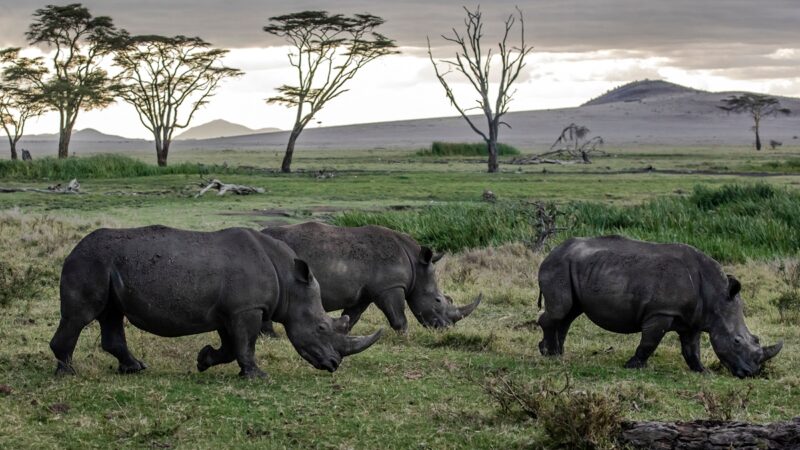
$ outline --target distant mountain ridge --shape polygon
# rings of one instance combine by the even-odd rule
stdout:
[[[622,102],[633,102],[660,96],[682,94],[707,93],[707,91],[703,91],[687,87],[677,84],[661,80],[652,80],[646,79],[628,83],[613,89],[601,95],[582,104],[581,106],[588,106]]]
[[[92,128],[88,128],[80,130],[74,130],[71,136],[70,142],[139,142],[137,141],[145,142],[145,139],[131,138],[115,135],[107,134]],[[25,135],[23,139],[26,141],[58,141],[59,137],[59,133],[50,133],[44,134]]]
[[[271,127],[259,129],[252,129],[248,127],[221,119],[217,119],[194,127],[189,128],[175,137],[174,140],[198,140],[240,136],[281,131],[280,129]]]

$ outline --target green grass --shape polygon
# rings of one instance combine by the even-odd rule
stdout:
[[[0,161],[0,179],[5,178],[24,180],[61,180],[93,178],[118,178],[178,174],[204,175],[214,173],[232,173],[234,170],[219,166],[206,166],[201,164],[183,163],[175,164],[165,167],[155,166],[126,156],[106,154],[86,157],[61,159],[48,157],[29,162],[21,161]]]
[[[322,168],[337,170],[336,177],[319,181],[308,173],[272,174],[281,157],[270,152],[176,152],[171,159],[174,166],[256,167],[221,173],[223,181],[267,188],[266,194],[243,197],[193,196],[204,173],[199,170],[165,174],[149,165],[153,154],[133,154],[149,168],[141,172],[108,171],[94,178],[86,167],[79,174],[84,195],[0,194],[0,381],[0,448],[142,448],[539,448],[548,443],[542,423],[503,411],[484,391],[485,380],[500,370],[524,384],[553,379],[557,387],[569,376],[571,389],[614,398],[626,420],[685,420],[709,417],[700,396],[752,389],[747,408],[737,412],[737,419],[763,423],[797,416],[800,402],[800,336],[794,321],[782,320],[774,297],[786,289],[779,268],[797,263],[797,177],[790,174],[765,178],[762,185],[734,173],[700,177],[691,174],[621,173],[636,167],[702,168],[712,163],[736,170],[791,157],[789,152],[760,154],[740,149],[634,149],[584,168],[503,167],[503,174],[485,174],[485,161],[460,158],[436,160],[405,151],[297,152],[297,168],[310,172]],[[409,334],[402,336],[389,332],[369,351],[347,358],[335,374],[317,371],[300,358],[286,338],[258,341],[256,357],[271,378],[250,383],[239,379],[235,363],[198,373],[195,368],[196,353],[206,344],[219,344],[215,334],[170,338],[154,336],[127,325],[127,338],[133,352],[150,366],[137,376],[116,375],[116,361],[100,348],[97,323],[84,330],[75,353],[76,377],[57,379],[51,374],[56,366],[48,345],[59,319],[58,284],[62,260],[81,238],[99,226],[136,226],[159,223],[193,229],[215,229],[227,226],[261,226],[264,221],[345,220],[389,220],[420,235],[424,244],[473,249],[453,251],[437,264],[438,286],[462,305],[482,291],[485,300],[473,315],[446,332],[425,330],[409,315]],[[720,367],[706,336],[702,341],[702,359],[711,372],[702,376],[690,372],[682,360],[677,336],[669,333],[644,370],[626,370],[622,366],[637,347],[639,336],[608,333],[582,317],[571,328],[563,359],[542,358],[536,347],[541,335],[536,326],[537,268],[543,257],[516,243],[530,234],[530,211],[524,208],[530,199],[554,202],[570,211],[571,234],[618,232],[655,239],[685,240],[731,260],[724,268],[742,281],[747,324],[766,344],[785,339],[785,348],[760,378],[739,381]],[[33,176],[23,172],[3,172],[0,187],[38,187],[69,180],[71,173],[46,171]],[[388,325],[380,311],[371,306],[353,331],[362,335]],[[485,188],[498,194],[498,204],[486,204],[480,199]]]
[[[727,184],[717,188],[696,186],[691,195],[658,198],[639,204],[614,206],[598,202],[577,202],[564,204],[559,207],[565,214],[562,225],[570,227],[558,235],[556,242],[574,236],[589,236],[620,234],[635,238],[663,242],[682,242],[695,246],[723,262],[743,262],[747,260],[796,255],[800,249],[800,193],[761,183],[753,184]],[[343,226],[380,225],[405,232],[439,250],[458,251],[515,242],[531,242],[536,235],[534,210],[529,203],[517,201],[495,203],[457,203],[438,205],[407,211],[374,212],[352,211],[333,218],[335,224]]]
[[[457,143],[434,141],[429,149],[425,150],[421,150],[417,152],[417,156],[488,156],[488,149],[486,143]],[[497,152],[499,156],[504,156],[519,155],[520,151],[514,147],[506,144],[497,143]]]

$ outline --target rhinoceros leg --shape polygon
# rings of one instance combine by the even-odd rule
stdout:
[[[230,334],[232,346],[235,357],[241,369],[239,375],[246,378],[265,378],[266,374],[257,366],[255,359],[255,345],[261,328],[262,318],[263,314],[261,310],[251,310],[233,314],[230,318],[227,327],[227,332]]]
[[[349,322],[347,328],[347,332],[349,333],[360,318],[363,313],[372,302],[364,301],[354,306],[344,309],[341,316],[347,315],[349,318]]]
[[[101,287],[108,284],[107,279],[103,280],[103,274],[97,269],[89,275],[68,273],[62,274],[61,289],[61,317],[58,328],[50,342],[50,347],[58,361],[55,375],[74,374],[75,372],[72,366],[72,356],[79,337],[83,329],[97,317],[105,307],[108,299],[108,290]],[[90,276],[94,274],[94,280]]]
[[[266,319],[268,320],[263,320],[260,331],[260,334],[270,338],[278,338],[277,334],[274,329],[272,320]]]
[[[583,313],[578,304],[574,304],[572,309],[570,311],[561,321],[558,327],[558,331],[557,354],[562,355],[564,352],[564,345],[567,334],[572,322]]]
[[[701,332],[697,331],[698,332],[688,332],[680,333],[681,349],[682,354],[687,364],[691,370],[698,372],[704,372],[705,370],[700,358],[700,342]]]
[[[72,366],[72,356],[80,334],[84,327],[94,319],[86,320],[79,317],[62,317],[58,327],[50,343],[50,346],[57,360],[56,375],[74,375],[75,372]]]
[[[139,372],[147,367],[144,363],[133,357],[128,348],[125,335],[123,320],[123,314],[115,307],[110,304],[98,319],[101,329],[101,345],[103,349],[117,358],[119,363],[118,372],[124,374]]]
[[[197,361],[197,365],[198,371],[202,372],[213,366],[221,364],[229,363],[235,360],[236,356],[233,351],[231,338],[228,332],[221,328],[218,332],[221,342],[220,349],[214,349],[210,344],[202,348],[198,354]]]
[[[405,296],[404,289],[400,288],[394,288],[385,291],[380,294],[375,302],[376,306],[384,313],[393,329],[398,332],[405,334],[408,326],[405,314]]]
[[[667,331],[669,331],[673,322],[673,317],[669,316],[653,316],[645,321],[642,326],[642,334],[640,343],[635,352],[634,356],[629,359],[624,366],[627,368],[643,368],[647,366],[647,361],[662,340]]]

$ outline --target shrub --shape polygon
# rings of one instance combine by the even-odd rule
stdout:
[[[730,388],[720,393],[716,393],[708,388],[703,388],[698,397],[704,408],[707,415],[710,420],[725,421],[729,421],[737,418],[740,413],[746,411],[750,398],[753,389],[753,385],[749,385],[744,389],[736,387]]]
[[[178,174],[203,175],[211,173],[230,173],[237,170],[221,166],[207,166],[199,164],[182,163],[164,167],[148,164],[132,158],[120,155],[104,154],[87,157],[60,159],[49,157],[25,162],[17,160],[0,161],[0,178],[23,179],[29,179],[66,180],[74,178],[82,179],[91,178],[118,178]]]
[[[454,143],[434,141],[429,150],[421,150],[417,152],[417,156],[488,156],[488,149],[486,143]],[[520,155],[520,151],[508,144],[497,143],[498,156]]]
[[[25,299],[31,299],[40,293],[43,285],[49,281],[49,274],[33,266],[29,266],[25,269],[16,268],[3,261],[0,261],[0,306],[8,306],[14,301]]]
[[[504,414],[517,414],[521,412],[527,417],[535,419],[545,432],[545,448],[592,449],[602,449],[615,448],[623,417],[623,409],[620,401],[603,393],[574,390],[570,389],[569,378],[561,389],[555,390],[552,380],[545,380],[535,384],[524,384],[513,379],[503,370],[491,373],[484,381],[482,386],[487,395],[496,402]]]

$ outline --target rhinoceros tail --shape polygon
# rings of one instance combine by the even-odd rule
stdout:
[[[540,289],[537,302],[538,309],[539,308],[541,311],[542,305],[543,294],[541,288]]]

